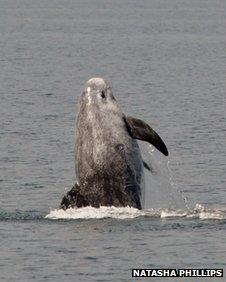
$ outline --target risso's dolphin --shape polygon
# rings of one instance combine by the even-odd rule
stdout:
[[[77,181],[73,188],[64,196],[61,202],[61,208],[93,206],[93,207],[108,206],[122,207],[127,206],[133,207],[141,209],[141,186],[143,171],[144,167],[148,168],[147,164],[143,162],[138,144],[136,139],[145,141],[150,143],[166,156],[168,155],[168,151],[164,143],[157,133],[147,124],[142,120],[131,117],[125,116],[113,95],[110,87],[103,78],[96,77],[87,81],[81,96],[79,112],[77,117],[75,133],[76,137],[75,144],[75,166]]]

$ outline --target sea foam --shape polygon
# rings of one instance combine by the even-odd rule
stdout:
[[[221,220],[226,219],[226,207],[216,208],[208,208],[201,204],[196,204],[195,209],[150,209],[140,210],[130,207],[116,207],[112,206],[110,207],[102,206],[99,208],[90,207],[74,208],[70,208],[66,210],[59,209],[51,210],[50,213],[45,216],[45,218],[54,220],[61,219],[101,219],[105,218],[124,219],[131,219],[141,217],[160,218],[164,219],[171,218],[183,218],[187,219],[196,218],[203,220],[212,219],[216,219]]]

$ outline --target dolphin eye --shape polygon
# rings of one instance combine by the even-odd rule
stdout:
[[[107,98],[106,97],[104,90],[103,92],[102,90],[100,94],[103,99]]]

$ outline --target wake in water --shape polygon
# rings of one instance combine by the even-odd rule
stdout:
[[[124,219],[131,219],[139,217],[162,218],[186,218],[188,219],[195,218],[203,220],[206,219],[217,219],[219,220],[226,219],[226,207],[217,209],[213,209],[207,208],[200,204],[196,204],[196,206],[193,210],[187,209],[153,209],[139,210],[134,208],[128,207],[122,207],[118,208],[114,207],[107,207],[103,206],[99,208],[90,207],[86,207],[74,209],[72,208],[65,210],[59,209],[53,210],[44,218],[51,219],[99,219],[107,218]]]

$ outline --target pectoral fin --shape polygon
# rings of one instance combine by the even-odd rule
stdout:
[[[168,156],[168,151],[166,146],[159,135],[147,124],[143,121],[142,120],[131,117],[126,117],[124,118],[126,125],[127,129],[129,133],[132,138],[148,142],[158,149],[158,150],[166,156]]]

